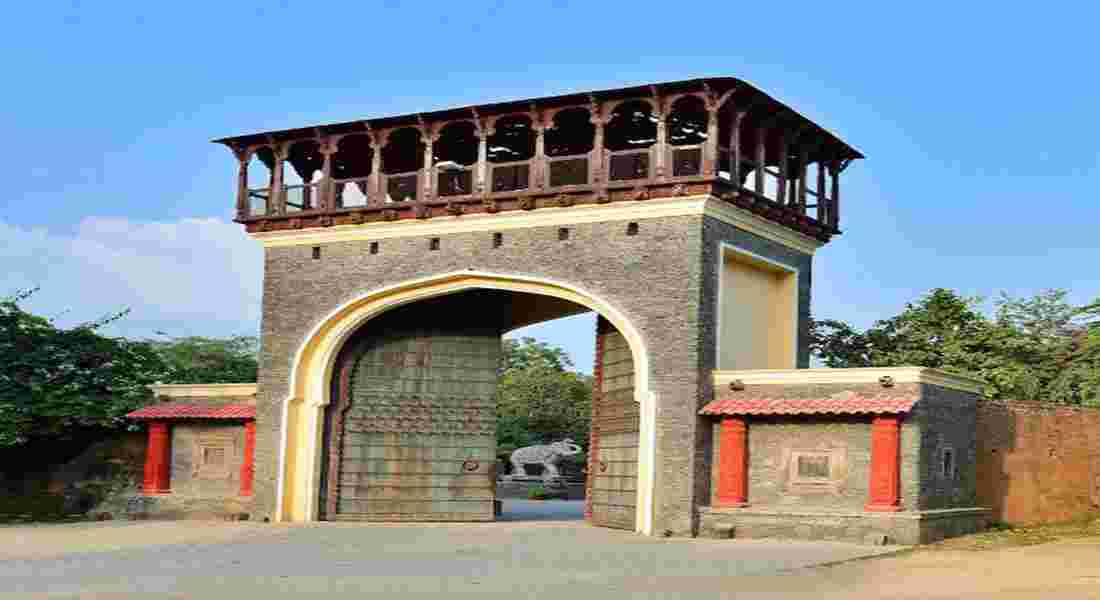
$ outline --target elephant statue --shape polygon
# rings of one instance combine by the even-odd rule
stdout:
[[[524,465],[531,464],[539,464],[543,466],[543,480],[559,479],[560,473],[558,466],[563,457],[575,455],[582,452],[582,448],[569,438],[543,445],[536,445],[519,448],[512,452],[510,459],[513,469],[513,476],[521,476],[525,474]]]

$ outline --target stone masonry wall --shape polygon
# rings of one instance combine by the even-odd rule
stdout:
[[[718,312],[718,293],[723,262],[720,244],[724,242],[799,270],[798,311],[799,315],[798,352],[798,368],[809,367],[809,323],[812,281],[812,257],[709,217],[703,223],[701,293],[698,321],[700,327],[699,336],[698,371],[709,375],[717,366]],[[717,463],[715,452],[716,432],[708,420],[697,415],[698,409],[715,398],[711,376],[705,376],[700,381],[693,415],[695,420],[693,427],[699,432],[695,440],[695,496],[700,499],[700,504],[705,504],[713,492],[712,465]]]
[[[797,507],[812,510],[862,510],[868,499],[870,468],[870,415],[837,416],[833,415],[798,415],[778,417],[748,417],[749,471],[750,476],[748,500],[751,506]],[[847,474],[840,494],[806,494],[785,492],[785,470],[790,451],[823,449],[843,447],[847,466]],[[915,418],[902,419],[900,447],[900,504],[904,510],[916,510],[919,504],[920,480],[921,426]],[[824,385],[750,385],[737,392],[725,391],[721,393],[750,397],[822,398],[842,392],[880,393],[883,388],[877,384],[828,384]],[[710,421],[713,465],[719,464],[718,418],[706,417]],[[893,394],[915,396],[921,392],[919,384],[897,384],[891,389]],[[713,470],[706,476],[713,483],[717,475]],[[713,505],[714,487],[708,496]]]
[[[920,485],[918,508],[922,510],[972,507],[978,506],[975,489],[976,467],[976,436],[975,425],[977,394],[949,389],[922,383],[922,397],[910,419],[919,424],[921,433],[919,468],[919,477],[913,481]],[[944,476],[942,468],[944,449],[949,449],[954,452],[955,473]]]
[[[1053,405],[1033,402],[983,400],[977,402],[976,493],[978,504],[992,508],[992,520],[1014,524],[1028,524],[1073,520],[1100,511],[1100,408]]]
[[[331,310],[373,289],[408,280],[466,270],[548,278],[574,285],[611,303],[641,332],[650,355],[650,374],[659,407],[657,426],[656,531],[688,536],[693,531],[693,507],[697,502],[696,474],[710,467],[697,465],[698,419],[695,413],[708,393],[699,391],[714,364],[713,356],[703,360],[700,353],[713,345],[713,332],[700,334],[703,318],[709,330],[713,308],[702,310],[700,300],[714,267],[703,267],[704,216],[639,220],[638,235],[627,236],[627,221],[573,225],[568,240],[559,240],[558,226],[503,231],[503,245],[494,249],[491,231],[440,236],[439,250],[430,250],[428,237],[379,240],[379,254],[369,254],[369,241],[333,243],[321,246],[321,259],[313,260],[311,246],[272,248],[265,253],[261,362],[257,414],[256,483],[257,517],[273,515],[282,408],[287,397],[291,360],[310,330]]]

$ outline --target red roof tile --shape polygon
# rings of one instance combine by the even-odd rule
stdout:
[[[808,414],[895,414],[909,412],[918,400],[917,394],[900,394],[894,393],[866,394],[850,391],[846,391],[822,398],[788,398],[782,397],[736,396],[718,399],[709,403],[699,411],[703,415],[785,415]]]
[[[242,404],[210,405],[193,404],[178,402],[173,402],[148,406],[129,413],[127,417],[135,419],[254,419],[256,413],[255,406]]]

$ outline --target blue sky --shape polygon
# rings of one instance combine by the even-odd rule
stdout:
[[[620,2],[305,3],[237,1],[175,4],[21,2],[8,7],[0,54],[6,84],[0,119],[8,143],[0,145],[4,182],[0,203],[0,295],[31,285],[43,286],[29,307],[71,323],[129,305],[134,312],[114,329],[124,335],[255,333],[261,280],[259,251],[230,221],[236,164],[227,150],[208,141],[225,135],[581,90],[711,75],[733,75],[750,81],[836,133],[869,156],[846,171],[842,234],[815,258],[814,314],[864,325],[893,314],[928,288],[940,286],[989,297],[1000,290],[1023,295],[1047,288],[1069,288],[1078,303],[1100,296],[1100,167],[1096,25],[1100,12],[1095,3],[1050,1],[1040,5],[976,2],[763,4],[718,2],[664,3]],[[536,328],[538,336],[567,346],[582,367],[590,364],[592,322],[583,318]]]

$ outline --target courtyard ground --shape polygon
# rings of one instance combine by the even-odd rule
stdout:
[[[504,508],[515,519],[541,515],[542,520],[519,520],[485,524],[398,525],[342,524],[280,525],[256,523],[166,522],[119,522],[0,527],[0,597],[123,598],[127,597],[269,599],[315,593],[331,597],[411,597],[608,598],[1100,598],[1100,538],[1088,537],[1030,546],[999,546],[982,551],[946,545],[912,551],[828,543],[647,538],[628,533],[591,527],[577,520],[579,505],[574,503],[518,503]]]

